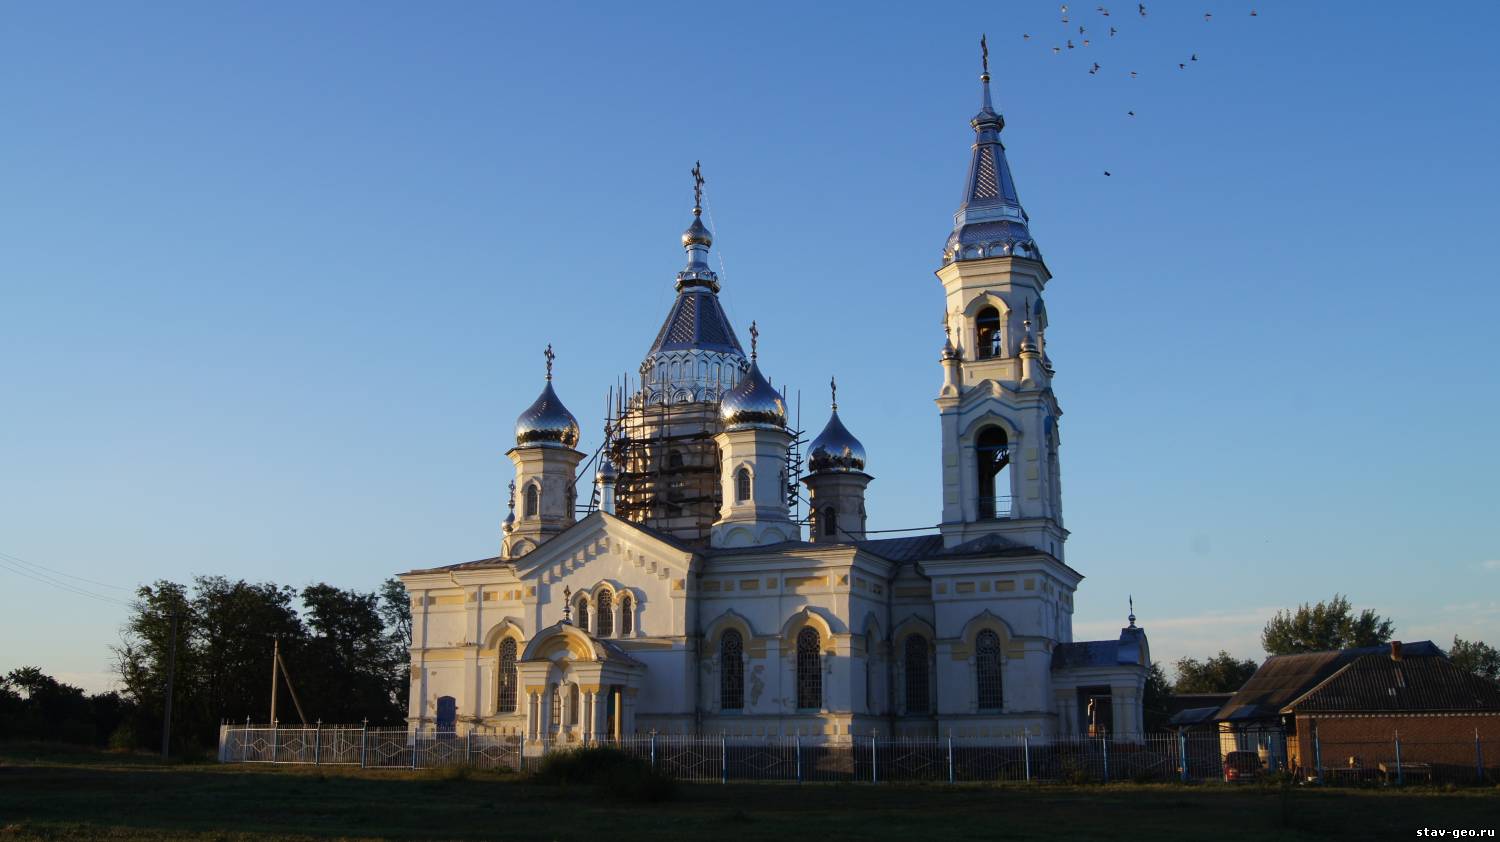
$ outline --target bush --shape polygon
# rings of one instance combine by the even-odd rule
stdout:
[[[593,785],[602,793],[623,800],[654,803],[669,800],[675,795],[676,783],[673,778],[654,769],[646,762],[628,753],[613,748],[596,746],[567,750],[555,751],[545,756],[529,777],[532,782],[544,785]]]

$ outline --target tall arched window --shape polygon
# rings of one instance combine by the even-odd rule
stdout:
[[[552,731],[556,732],[561,724],[561,715],[562,711],[561,700],[561,695],[557,684],[553,684],[551,690],[551,699],[550,724]]]
[[[1000,314],[995,307],[986,307],[977,314],[975,323],[977,338],[976,357],[981,359],[1004,356],[1004,351],[1002,339]]]
[[[634,629],[633,606],[633,599],[630,594],[626,593],[621,596],[620,606],[621,616],[620,631],[622,636],[628,636],[633,634]]]
[[[571,684],[569,693],[568,720],[568,725],[579,725],[581,722],[580,711],[581,694],[579,685],[575,684]]]
[[[836,510],[831,506],[824,508],[821,513],[822,529],[823,536],[835,537],[838,535],[837,516]]]
[[[736,502],[745,502],[751,499],[751,479],[749,471],[745,468],[741,468],[736,471],[735,478],[735,494]]]
[[[796,677],[797,707],[803,709],[822,709],[822,692],[821,643],[819,634],[813,627],[804,627],[798,634],[796,644]]]
[[[926,639],[919,634],[908,635],[905,642],[904,661],[906,707],[907,713],[926,713],[929,709],[929,678],[928,645]]]
[[[513,638],[507,638],[501,643],[499,661],[499,688],[497,710],[503,713],[515,712],[517,705],[517,688],[518,678],[516,665],[518,648],[517,641]]]
[[[975,663],[978,705],[979,710],[999,711],[1003,706],[1002,663],[999,637],[994,631],[986,629],[977,634],[975,648]]]
[[[1011,503],[1008,476],[1005,471],[1009,463],[1008,438],[1004,430],[996,426],[983,428],[976,440],[976,457],[978,478],[978,518],[985,519],[1009,517]]]
[[[731,629],[725,631],[720,637],[720,708],[726,710],[743,710],[744,694],[743,640],[739,631]]]
[[[603,637],[612,636],[614,627],[612,610],[613,606],[612,592],[603,588],[596,597],[596,635]]]
[[[524,496],[523,517],[537,517],[539,512],[539,495],[537,486],[533,485],[527,485]]]
[[[587,632],[589,629],[589,618],[588,611],[589,605],[587,597],[580,597],[577,603],[576,611],[577,617],[576,625],[581,630]]]

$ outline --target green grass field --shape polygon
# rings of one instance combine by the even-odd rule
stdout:
[[[0,745],[0,841],[16,839],[522,839],[785,840],[896,839],[922,842],[957,839],[1165,839],[1266,840],[1412,838],[1420,828],[1500,829],[1500,790],[1278,790],[1254,787],[1145,785],[1084,786],[683,785],[672,803],[639,806],[617,801],[588,787],[545,787],[504,775],[161,763],[148,757],[29,745]]]

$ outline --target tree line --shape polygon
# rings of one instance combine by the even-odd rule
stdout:
[[[277,647],[307,719],[333,723],[402,724],[405,719],[409,683],[410,601],[403,585],[393,578],[371,593],[316,584],[297,590],[289,586],[200,575],[188,586],[166,580],[140,587],[114,653],[120,690],[91,696],[29,667],[14,671],[0,681],[0,737],[88,742],[120,748],[160,748],[169,664],[172,672],[172,751],[199,751],[216,743],[220,721],[264,721],[269,717],[273,677],[273,649]],[[284,677],[278,675],[278,719],[287,724],[299,718]]]

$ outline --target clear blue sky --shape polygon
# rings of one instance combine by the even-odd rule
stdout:
[[[1273,609],[1341,592],[1394,618],[1401,638],[1500,637],[1500,530],[1495,235],[1500,76],[1487,41],[1500,25],[1496,4],[1204,2],[1115,4],[1108,19],[1079,2],[1064,27],[1055,1],[958,6],[648,5],[293,3],[9,4],[0,35],[0,552],[118,587],[203,573],[370,589],[392,572],[497,553],[513,420],[540,389],[542,346],[558,348],[558,388],[595,447],[606,385],[638,364],[667,310],[691,200],[690,165],[703,160],[730,318],[761,323],[764,369],[803,391],[804,427],[821,427],[826,380],[837,372],[844,419],[870,450],[872,528],[913,527],[938,520],[939,256],[959,195],[978,95],[976,39],[987,30],[1011,166],[1051,270],[1049,351],[1058,368],[1069,561],[1087,576],[1077,598],[1079,637],[1113,635],[1131,592],[1159,659],[1217,651],[1258,658],[1258,629]],[[92,688],[103,685],[125,611],[0,570],[0,670],[30,662]]]

